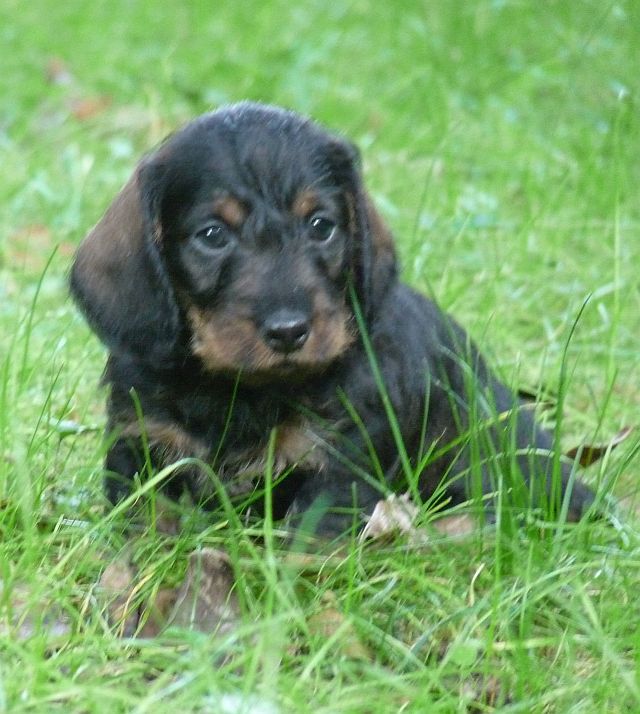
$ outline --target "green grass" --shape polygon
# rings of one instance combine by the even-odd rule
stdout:
[[[116,0],[88,3],[4,0],[0,16],[0,564],[0,711],[51,712],[238,711],[242,696],[253,713],[259,701],[279,712],[640,712],[640,603],[640,540],[637,514],[638,432],[584,475],[620,500],[621,521],[615,526],[586,523],[561,529],[486,530],[465,540],[434,534],[428,546],[411,548],[403,540],[377,547],[351,544],[339,558],[302,567],[282,553],[267,521],[261,546],[237,523],[189,527],[177,539],[144,532],[132,545],[145,595],[181,579],[189,552],[200,545],[225,548],[236,562],[242,595],[243,627],[226,649],[236,653],[223,663],[219,639],[181,630],[146,640],[119,639],[109,631],[97,605],[95,585],[105,565],[126,543],[101,510],[100,481],[104,396],[98,385],[105,353],[67,298],[66,275],[74,248],[128,176],[138,157],[178,124],[218,104],[247,97],[291,106],[350,136],[362,149],[368,186],[397,236],[406,281],[436,296],[474,334],[506,381],[561,393],[564,409],[561,427],[563,445],[608,440],[620,427],[640,422],[640,75],[640,5],[636,2],[490,0],[375,3],[196,2],[168,5]],[[341,615],[329,638],[313,630],[313,616],[330,601]],[[354,637],[368,656],[349,656]],[[71,632],[56,634],[51,625],[65,620]],[[17,621],[30,608],[22,632]]]

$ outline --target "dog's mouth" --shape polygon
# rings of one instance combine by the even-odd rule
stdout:
[[[275,369],[284,374],[291,374],[300,371],[301,367],[297,362],[292,359],[288,357],[284,357],[279,363],[275,365]],[[304,371],[308,371],[308,367],[306,367]]]
[[[303,356],[290,355],[274,360],[273,365],[266,369],[280,374],[293,376],[297,374],[302,375],[306,375],[325,371],[338,357],[333,355],[324,359],[315,359]]]
[[[309,376],[323,372],[342,356],[355,340],[355,331],[348,315],[343,312],[333,315],[317,315],[310,322],[308,334],[298,345],[278,343],[267,339],[250,319],[223,319],[216,313],[193,309],[188,312],[192,328],[192,350],[210,373],[240,374],[248,381],[256,382],[283,381],[299,382]]]
[[[329,368],[335,359],[318,361],[305,360],[294,355],[283,356],[275,355],[268,364],[256,365],[249,362],[237,366],[233,371],[234,375],[240,374],[242,381],[247,384],[255,386],[272,383],[280,383],[284,386],[300,384],[315,375],[321,374]]]

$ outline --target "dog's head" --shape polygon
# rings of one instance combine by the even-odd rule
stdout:
[[[348,143],[292,112],[244,102],[200,117],[171,137],[142,163],[79,248],[71,276],[72,291],[96,332],[113,352],[130,354],[159,366],[193,352],[210,372],[246,375],[264,379],[321,371],[341,356],[354,341],[357,330],[348,287],[352,284],[365,317],[370,316],[395,276],[395,258],[392,239],[363,189],[356,150]]]

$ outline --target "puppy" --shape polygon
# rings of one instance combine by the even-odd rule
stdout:
[[[502,506],[546,506],[554,514],[567,496],[570,519],[578,519],[594,500],[590,489],[570,478],[570,467],[553,455],[551,440],[509,390],[495,378],[463,330],[430,301],[398,281],[394,241],[363,187],[357,152],[352,145],[299,115],[274,107],[244,102],[201,116],[184,127],[144,160],[79,248],[71,274],[71,291],[93,329],[110,350],[104,378],[109,387],[106,495],[115,504],[131,492],[134,476],[194,456],[204,465],[181,466],[163,485],[173,499],[188,491],[197,503],[215,509],[221,485],[239,508],[259,507],[266,468],[274,480],[271,496],[273,515],[294,520],[313,508],[319,534],[335,535],[361,520],[387,492],[411,489],[415,496],[458,503],[474,497],[491,513],[499,492]]]

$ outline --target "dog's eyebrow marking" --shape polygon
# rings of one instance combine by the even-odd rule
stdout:
[[[305,188],[298,192],[292,203],[291,210],[294,215],[301,218],[305,218],[307,217],[320,206],[320,200],[318,194],[311,188]]]
[[[239,200],[228,194],[224,194],[215,198],[213,205],[214,212],[220,216],[227,224],[233,228],[237,228],[241,227],[247,217],[247,211],[245,207]]]

